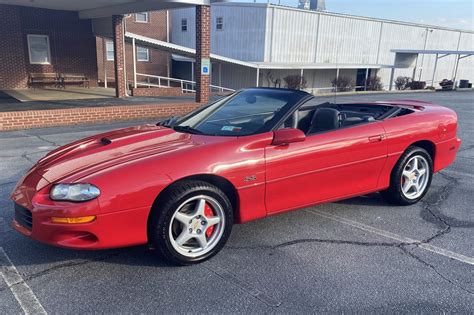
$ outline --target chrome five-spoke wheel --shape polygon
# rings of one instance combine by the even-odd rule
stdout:
[[[198,263],[210,258],[223,248],[231,232],[234,219],[233,205],[226,194],[218,187],[210,183],[199,180],[184,180],[170,186],[156,202],[149,220],[149,241],[161,256],[170,262],[182,265],[188,265]]]
[[[390,185],[387,190],[381,191],[383,197],[389,202],[400,205],[410,205],[415,203],[424,197],[431,183],[433,172],[433,162],[431,154],[424,148],[416,146],[410,146],[401,156],[391,172],[390,181]]]
[[[428,162],[423,156],[419,155],[415,155],[407,162],[402,173],[401,184],[401,190],[405,197],[409,199],[415,199],[422,195],[426,189],[428,184],[429,178],[429,169]]]
[[[171,243],[174,249],[182,255],[189,257],[196,257],[205,254],[213,249],[219,241],[222,236],[225,223],[225,217],[222,205],[216,199],[203,195],[199,195],[190,198],[183,202],[178,208],[172,218],[169,229],[169,235]]]

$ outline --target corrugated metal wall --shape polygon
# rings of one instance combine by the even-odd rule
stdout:
[[[211,19],[211,49],[212,53],[244,61],[262,61],[264,57],[265,34],[266,22],[266,8],[263,6],[259,7],[249,6],[240,6],[217,5],[212,6]],[[192,8],[172,10],[172,26],[171,41],[176,44],[188,47],[195,48],[195,9]],[[222,18],[223,24],[223,30],[216,30],[216,18]],[[188,30],[184,33],[181,29],[181,19],[187,19]]]
[[[266,30],[266,38],[265,61],[280,62],[314,62],[316,54],[316,48],[318,21],[318,16],[308,11],[282,10],[271,7],[267,11],[268,26]]]
[[[245,61],[325,63],[352,64],[372,64],[393,65],[395,55],[389,50],[397,49],[474,50],[474,33],[466,31],[448,30],[437,27],[433,27],[321,12],[307,11],[270,5],[226,3],[212,5],[212,33],[211,44],[213,53]],[[194,47],[195,27],[194,17],[195,11],[191,9],[172,10],[172,42],[183,46]],[[227,70],[236,71],[239,66],[224,66],[222,70],[222,85],[237,88],[255,85],[254,70],[249,69],[238,73],[244,77],[238,79],[236,73],[224,74]],[[426,55],[419,58],[414,78],[424,80],[430,85],[432,79],[435,56]],[[454,55],[439,59],[435,79],[436,83],[445,78],[452,79],[456,60]],[[316,87],[326,87],[329,83],[328,75],[335,71],[329,70],[313,70],[305,72],[308,85]],[[468,79],[474,82],[474,56],[460,60],[459,66],[458,79]],[[389,86],[390,69],[382,69],[377,72],[385,86]],[[413,69],[397,69],[394,76],[413,76]],[[215,22],[217,17],[223,17],[224,29],[217,32]],[[181,32],[181,18],[188,19],[188,32]],[[276,75],[283,77],[296,71],[272,71]],[[267,81],[261,73],[261,82]]]
[[[327,63],[351,63],[372,64],[376,64],[377,51],[380,28],[380,24],[376,22],[363,20],[351,19],[342,17],[320,14],[321,19],[317,52],[317,57],[316,62]]]

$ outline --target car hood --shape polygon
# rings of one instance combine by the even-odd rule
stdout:
[[[215,137],[194,135],[176,132],[172,129],[153,125],[142,125],[118,130],[101,134],[80,140],[52,151],[37,163],[36,168],[38,173],[51,183],[62,180],[71,181],[76,181],[86,176],[101,170],[147,157],[167,154],[181,150],[185,150],[202,145],[210,141],[216,141]]]

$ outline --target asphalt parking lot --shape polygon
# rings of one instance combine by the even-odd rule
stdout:
[[[27,310],[37,313],[81,313],[85,312],[116,313],[180,312],[195,313],[237,312],[241,313],[374,312],[449,312],[472,313],[474,307],[474,92],[437,92],[431,93],[364,95],[338,97],[338,102],[395,99],[419,99],[431,101],[453,108],[459,116],[459,134],[463,142],[455,164],[435,175],[430,191],[421,203],[407,207],[395,207],[387,204],[376,194],[309,208],[241,225],[236,225],[227,246],[210,261],[192,267],[172,267],[163,263],[146,246],[103,251],[75,251],[50,247],[25,238],[9,227],[14,212],[9,196],[16,182],[33,163],[55,147],[92,134],[138,123],[134,122],[17,131],[0,133],[0,273],[0,313],[17,313]],[[333,98],[321,98],[322,102]]]

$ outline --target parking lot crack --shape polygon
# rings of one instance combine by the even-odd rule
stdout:
[[[111,253],[113,254],[106,255],[95,259],[89,260],[83,260],[69,261],[59,264],[55,265],[51,267],[35,273],[25,276],[22,281],[18,282],[12,284],[6,288],[0,290],[1,293],[4,290],[9,289],[14,286],[22,284],[34,279],[50,274],[58,270],[79,266],[82,266],[98,262],[105,261],[111,258],[116,257],[120,255],[120,253]]]
[[[460,152],[462,152],[474,149],[474,145],[471,145],[464,147],[458,150],[458,154]]]
[[[0,183],[0,186],[6,186],[11,185],[17,183],[14,181],[8,181],[10,182],[6,182]]]
[[[235,250],[254,250],[258,249],[263,250],[275,250],[281,248],[295,245],[299,244],[314,243],[339,244],[362,246],[373,247],[377,246],[386,247],[397,247],[409,245],[413,245],[416,246],[420,244],[420,242],[368,242],[345,240],[322,239],[314,238],[308,238],[306,239],[298,239],[281,243],[274,245],[248,246],[226,246],[226,249]]]
[[[280,300],[277,300],[256,288],[253,287],[249,284],[238,279],[232,274],[220,268],[214,266],[211,268],[204,266],[204,268],[211,272],[220,278],[238,287],[251,296],[269,306],[275,308],[279,307],[282,303]]]
[[[39,135],[33,135],[28,133],[24,131],[20,133],[21,134],[28,137],[33,137],[39,139],[41,141],[45,142],[49,144],[57,147],[61,146],[61,145],[53,141],[47,139]]]
[[[434,202],[430,202],[422,199],[421,203],[423,207],[423,212],[433,218],[434,222],[431,219],[430,221],[438,225],[439,229],[435,234],[429,237],[422,241],[422,243],[429,243],[434,240],[450,232],[452,227],[449,218],[445,216],[441,213],[440,206],[448,199],[457,183],[458,183],[458,179],[440,172],[439,174],[449,182],[443,187],[443,188]],[[424,217],[426,220],[426,215]]]
[[[29,154],[25,152],[20,156],[23,158],[29,162],[29,163],[34,164],[35,164],[35,161],[31,159],[28,155],[29,155]]]
[[[439,272],[435,266],[424,260],[412,252],[405,246],[400,246],[400,249],[406,254],[410,257],[429,268],[441,278],[452,285],[472,295],[474,295],[474,291],[472,291],[464,287],[458,283]]]
[[[318,239],[313,238],[309,239],[300,239],[286,242],[273,246],[272,249],[276,249],[303,243],[318,243],[341,244],[354,245],[361,246],[365,246],[369,247],[371,246],[394,247],[398,247],[402,245],[417,245],[417,243],[412,243],[390,242],[366,242],[356,241],[340,240],[322,239]]]

